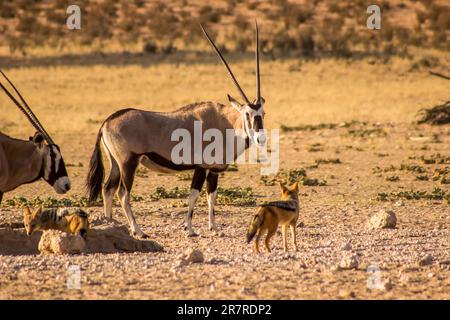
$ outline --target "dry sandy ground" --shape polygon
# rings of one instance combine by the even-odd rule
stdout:
[[[277,234],[272,240],[273,252],[256,255],[252,252],[252,246],[245,243],[245,232],[248,221],[255,209],[251,207],[218,206],[217,219],[221,232],[214,234],[207,229],[207,210],[203,205],[194,214],[194,226],[200,237],[186,238],[182,225],[186,208],[173,207],[179,200],[150,201],[149,196],[156,186],[189,186],[189,181],[180,181],[175,177],[149,173],[147,178],[137,177],[134,193],[143,196],[144,200],[132,203],[138,222],[151,238],[164,246],[164,253],[127,253],[62,256],[0,256],[0,298],[7,299],[77,298],[111,299],[322,299],[354,298],[359,299],[448,299],[450,295],[450,223],[449,206],[442,201],[412,200],[381,202],[375,199],[378,193],[413,189],[430,191],[436,186],[448,191],[449,187],[438,182],[417,180],[414,173],[404,171],[386,172],[380,176],[372,171],[377,166],[382,168],[403,164],[420,164],[430,173],[436,168],[445,168],[448,164],[422,164],[417,158],[438,153],[449,157],[450,130],[449,126],[437,127],[385,123],[378,126],[386,135],[363,138],[348,135],[350,128],[343,128],[293,132],[281,135],[281,167],[287,169],[305,167],[310,177],[328,180],[326,186],[301,187],[301,224],[298,228],[299,252],[282,253],[281,235]],[[278,186],[263,186],[259,181],[258,166],[242,165],[237,172],[228,172],[220,181],[221,186],[251,186],[258,196],[258,202],[278,198]],[[366,220],[381,208],[393,209],[397,216],[397,228],[369,231],[365,229]],[[90,146],[76,154],[75,148],[65,152],[65,157],[69,159],[81,154],[82,167],[69,167],[75,188],[73,192],[79,195],[85,174]],[[371,290],[367,288],[368,274],[366,270],[370,264],[380,267],[381,281],[392,283],[392,290]],[[75,263],[81,267],[81,290],[68,290],[66,286],[67,266]],[[35,194],[49,194],[51,189],[42,182],[29,186],[23,187],[7,195],[5,200],[17,195],[31,197]],[[205,256],[205,263],[179,266],[179,257],[189,248],[201,249]],[[336,270],[335,266],[348,254],[355,254],[360,266],[353,270]],[[21,221],[19,209],[2,206],[1,222]],[[309,167],[319,158],[340,158],[341,164],[321,164],[316,168]],[[431,265],[418,266],[419,259],[429,253],[433,259]],[[91,219],[101,216],[101,207],[90,208]],[[309,145],[320,142],[322,151],[308,152]],[[126,222],[120,208],[116,206],[114,218]],[[60,137],[61,143],[67,144],[73,138],[69,135]],[[385,176],[398,175],[399,181],[387,181]]]

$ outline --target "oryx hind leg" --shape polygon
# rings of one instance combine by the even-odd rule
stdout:
[[[123,165],[119,165],[120,171],[120,183],[118,193],[122,208],[125,214],[130,225],[132,235],[144,238],[148,237],[140,228],[137,224],[131,209],[130,200],[130,194],[132,187],[134,179],[134,175],[136,170],[139,163],[139,158],[135,156],[131,156]]]
[[[207,176],[206,180],[207,198],[209,214],[209,230],[217,230],[217,227],[215,221],[215,210],[214,208],[216,199],[217,191],[218,178],[218,174],[219,173],[210,171]]]
[[[119,186],[121,180],[120,175],[120,170],[116,160],[115,160],[111,154],[107,151],[107,157],[110,163],[110,171],[108,177],[104,186],[102,192],[104,207],[104,213],[107,218],[110,219],[112,218],[112,209],[114,196]]]
[[[186,225],[188,236],[192,237],[193,236],[197,236],[192,227],[192,220],[194,209],[195,204],[201,190],[203,186],[206,176],[206,170],[200,167],[196,167],[193,177],[191,185],[191,192],[189,197],[188,210],[186,218]]]

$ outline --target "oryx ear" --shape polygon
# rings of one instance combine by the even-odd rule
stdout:
[[[29,140],[33,142],[38,148],[42,148],[42,147],[44,143],[44,137],[41,133],[37,132],[36,132],[34,136],[29,138]]]
[[[243,108],[243,106],[235,99],[229,95],[227,95],[229,100],[229,101],[234,108],[238,111],[241,112]]]
[[[260,97],[260,101],[259,101],[263,106],[265,103],[265,99],[262,97]]]

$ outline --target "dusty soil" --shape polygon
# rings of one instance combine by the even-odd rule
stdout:
[[[450,207],[442,200],[406,200],[378,201],[377,194],[411,190],[432,191],[435,186],[450,192],[450,185],[431,180],[417,180],[417,174],[403,169],[380,173],[372,168],[416,164],[422,166],[429,175],[437,168],[445,168],[449,164],[424,164],[420,159],[437,153],[449,157],[450,130],[449,126],[435,127],[421,125],[381,123],[377,125],[367,124],[366,129],[374,127],[380,129],[367,137],[350,135],[351,128],[341,128],[281,133],[281,169],[305,167],[309,177],[327,180],[327,186],[303,186],[300,191],[301,209],[298,231],[299,252],[283,253],[281,242],[281,234],[277,234],[272,241],[273,253],[253,254],[252,246],[245,243],[245,228],[256,208],[236,206],[217,206],[217,216],[220,232],[215,234],[207,230],[207,207],[201,206],[194,213],[194,228],[201,236],[187,239],[183,226],[186,207],[178,207],[180,200],[151,201],[148,196],[158,186],[169,188],[174,186],[189,187],[189,181],[180,181],[177,177],[148,173],[148,177],[137,177],[133,194],[142,196],[143,200],[132,203],[137,220],[143,230],[164,247],[164,252],[142,253],[85,254],[68,256],[12,255],[0,255],[0,299],[57,299],[61,298],[112,299],[282,299],[401,299],[450,299]],[[64,155],[72,163],[83,165],[69,167],[73,185],[72,195],[81,196],[92,144],[78,143],[79,137],[69,134],[61,134],[58,141],[65,146]],[[257,193],[259,202],[279,198],[278,186],[264,186],[260,181],[259,166],[242,165],[237,172],[228,172],[218,181],[221,186],[250,186]],[[5,206],[5,201],[19,195],[29,198],[38,195],[55,194],[43,181],[32,185],[24,186],[5,196],[0,217],[2,225],[21,220],[20,208]],[[365,230],[365,224],[371,215],[382,208],[394,210],[397,217],[397,229]],[[370,275],[366,270],[372,264],[380,269],[382,282],[391,282],[392,286],[379,290],[369,290],[366,284]],[[66,289],[67,267],[74,264],[81,267],[81,289]],[[189,248],[197,248],[205,254],[204,263],[180,265],[180,256]],[[357,269],[341,270],[336,267],[343,257],[354,254],[359,263]],[[339,158],[341,163],[314,165],[315,159]],[[92,220],[103,216],[101,207],[88,208]],[[114,218],[126,224],[120,208],[115,206]],[[426,255],[432,255],[431,264],[419,266],[419,260]],[[311,152],[310,145],[320,143],[318,151]],[[86,136],[89,141],[94,141],[94,132]],[[20,233],[24,229],[13,229]]]

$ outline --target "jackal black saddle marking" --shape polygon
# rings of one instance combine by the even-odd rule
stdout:
[[[261,207],[265,207],[272,206],[277,207],[284,210],[291,211],[296,211],[295,201],[272,201],[272,202],[268,202],[261,205]]]

